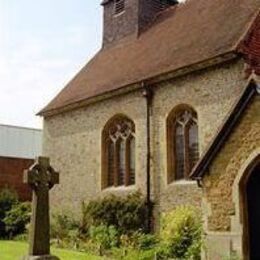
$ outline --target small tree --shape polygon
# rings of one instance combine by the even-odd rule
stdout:
[[[5,230],[8,237],[12,237],[21,234],[25,233],[26,229],[26,225],[30,222],[31,207],[30,203],[26,202],[23,203],[18,203],[13,205],[11,209],[7,212],[5,217],[3,221],[4,221],[5,225]]]
[[[201,246],[202,242],[202,225],[201,216],[197,210],[190,206],[179,206],[174,210],[168,213],[164,214],[162,221],[162,227],[160,235],[161,239],[165,249],[166,254],[169,257],[180,259],[191,259],[195,260],[200,259]]]
[[[6,226],[4,220],[8,211],[10,211],[13,206],[14,205],[18,203],[18,198],[16,193],[6,188],[1,191],[0,192],[0,237],[4,237],[7,235],[6,232]]]

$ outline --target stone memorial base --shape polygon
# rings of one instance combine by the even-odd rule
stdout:
[[[50,255],[45,255],[41,256],[27,256],[21,259],[24,260],[60,260],[58,257]]]

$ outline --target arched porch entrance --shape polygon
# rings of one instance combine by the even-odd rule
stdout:
[[[243,215],[243,245],[244,259],[251,260],[260,260],[260,156],[258,156],[250,165],[246,171],[244,177],[241,181],[240,186],[240,193],[242,197],[242,206],[241,204]]]

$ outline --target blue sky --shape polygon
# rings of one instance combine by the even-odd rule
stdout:
[[[95,53],[101,47],[102,21],[102,8],[100,5],[100,0],[36,0],[0,0],[0,124],[9,124],[33,127],[41,127],[41,120],[34,115],[54,97],[77,72]]]

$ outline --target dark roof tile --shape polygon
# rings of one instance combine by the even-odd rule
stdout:
[[[43,115],[47,112],[53,111],[78,102],[116,90],[125,86],[164,74],[236,50],[236,48],[241,38],[245,34],[256,15],[260,6],[260,0],[187,0],[186,3],[168,9],[161,14],[150,28],[141,34],[137,39],[133,40],[125,41],[108,48],[101,49],[96,55],[76,76],[40,113]]]

